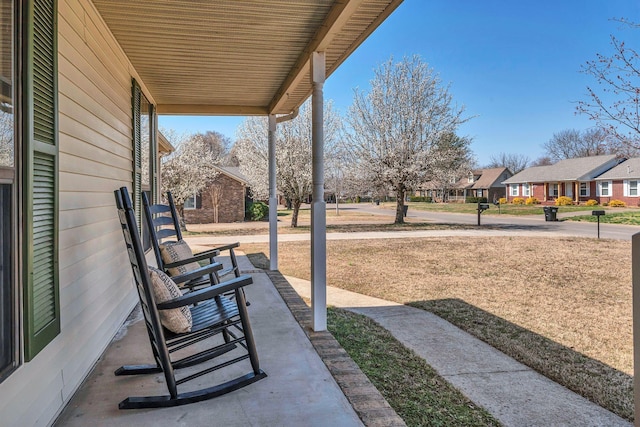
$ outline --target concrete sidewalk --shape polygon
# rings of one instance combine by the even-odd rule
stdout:
[[[485,408],[505,426],[630,426],[630,423],[541,375],[431,313],[411,307],[327,286],[327,304],[369,316],[392,333],[399,341],[422,357],[443,377],[475,403]],[[287,276],[290,285],[303,297],[310,298],[310,282]]]

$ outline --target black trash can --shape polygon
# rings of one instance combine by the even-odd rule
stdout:
[[[403,205],[403,216],[405,217],[407,216],[408,206],[409,205]]]
[[[557,221],[557,213],[559,208],[555,206],[546,206],[543,208],[545,216],[545,221]]]

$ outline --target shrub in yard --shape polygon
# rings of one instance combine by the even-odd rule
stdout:
[[[529,197],[525,200],[525,204],[528,205],[533,205],[540,204],[540,201],[535,197]]]
[[[428,196],[410,196],[409,199],[409,201],[414,202],[425,202],[430,203],[432,202],[432,198]]]
[[[253,221],[259,221],[263,219],[268,216],[269,208],[267,204],[261,201],[257,201],[250,204],[248,209],[249,211],[249,218]]]
[[[573,200],[569,197],[565,196],[561,196],[556,199],[555,204],[557,206],[568,206],[573,205]]]
[[[625,202],[620,200],[614,199],[609,202],[609,206],[612,207],[626,207],[626,203]]]
[[[499,199],[499,204],[507,204],[508,202],[507,198],[503,197]]]
[[[466,203],[487,203],[487,198],[485,197],[466,197],[465,202]]]
[[[599,204],[598,201],[597,201],[593,199],[589,199],[585,204],[587,206],[597,206]]]
[[[525,199],[520,197],[517,197],[512,200],[513,205],[514,204],[517,205],[521,205],[525,204]]]

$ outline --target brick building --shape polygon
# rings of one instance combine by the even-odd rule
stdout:
[[[186,200],[184,206],[184,217],[186,224],[219,223],[227,223],[244,221],[245,215],[245,202],[248,188],[246,178],[240,173],[238,168],[232,167],[218,167],[219,173],[215,179],[202,191],[198,194]]]

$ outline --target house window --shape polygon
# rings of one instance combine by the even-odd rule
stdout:
[[[637,197],[638,195],[638,180],[627,180],[629,181],[624,181],[624,195],[628,197]]]
[[[527,182],[526,184],[523,184],[523,196],[529,197],[530,195],[530,186]]]
[[[611,182],[609,181],[600,181],[598,184],[599,196],[606,197],[612,196],[611,195]]]
[[[586,197],[590,196],[590,192],[589,183],[585,182],[581,182],[579,185],[579,195],[582,197]]]
[[[192,210],[196,209],[196,201],[197,197],[194,193],[194,195],[189,197],[186,199],[185,199],[183,207],[184,210]]]
[[[509,185],[510,191],[510,195],[513,196],[517,196],[519,195],[518,190],[518,184],[511,184]]]
[[[558,185],[556,182],[555,184],[551,184],[549,185],[550,195],[552,197],[558,197]]]

